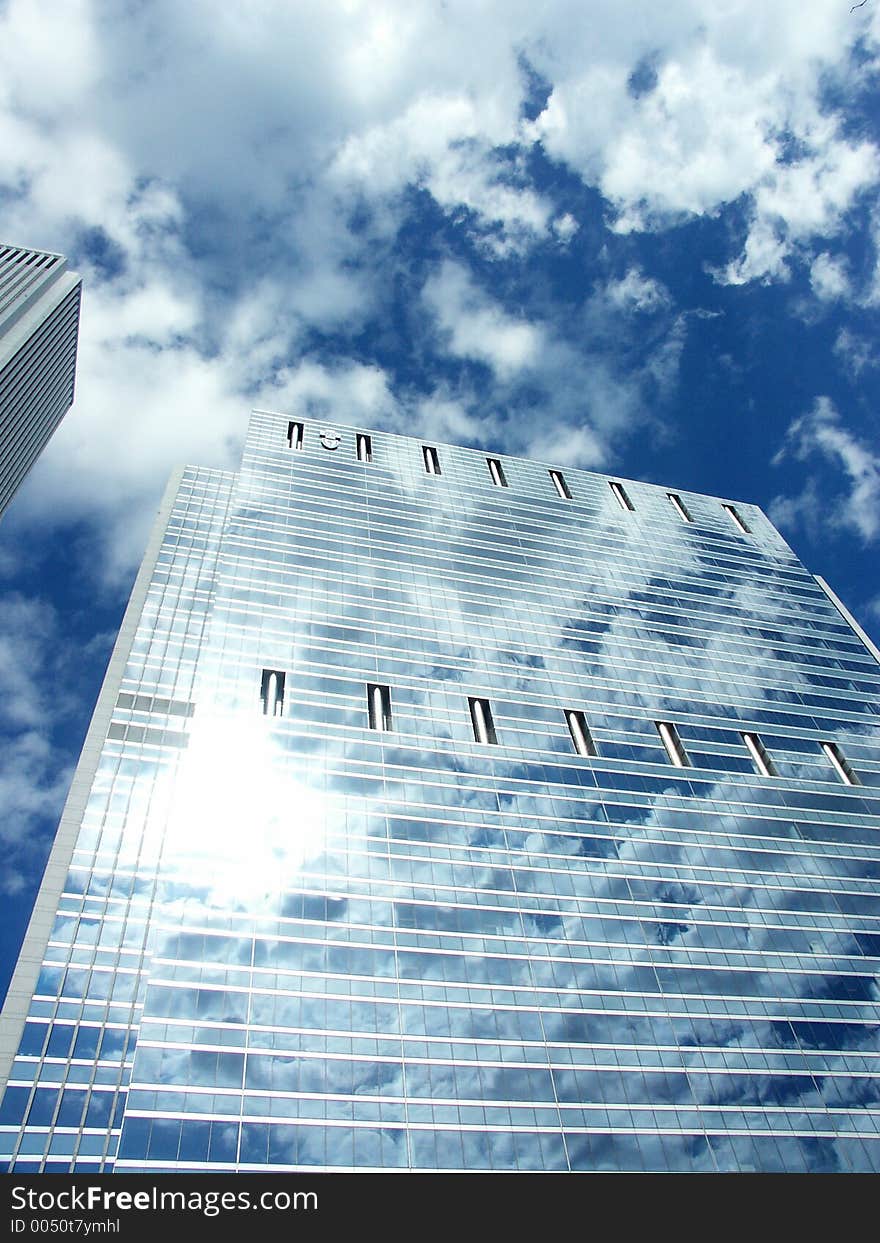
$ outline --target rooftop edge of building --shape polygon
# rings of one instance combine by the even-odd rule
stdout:
[[[674,495],[688,496],[716,502],[720,505],[740,506],[760,515],[787,546],[787,542],[761,506],[755,502],[732,497],[700,492],[692,488],[680,488],[673,485],[651,482],[608,471],[594,470],[521,454],[505,452],[487,447],[477,447],[379,428],[342,422],[337,419],[319,419],[311,416],[257,407],[252,407],[248,431],[248,437],[254,416],[267,416],[316,427],[372,436],[380,436],[408,442],[421,448],[425,446],[461,453],[472,454],[485,460],[495,458],[503,462],[515,462],[541,467],[549,471],[563,472],[575,478],[585,478],[649,489],[666,497]]]

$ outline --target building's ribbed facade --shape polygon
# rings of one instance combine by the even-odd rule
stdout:
[[[6,1157],[16,1170],[180,1169],[879,1170],[880,742],[877,656],[757,508],[528,461],[256,412],[238,475],[187,467],[170,487],[106,678],[4,1015],[9,1084],[0,1115]]]
[[[81,280],[77,274],[68,272],[64,256],[0,244],[0,516],[73,402],[81,292]]]

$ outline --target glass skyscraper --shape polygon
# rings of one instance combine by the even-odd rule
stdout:
[[[73,402],[82,282],[78,275],[67,270],[67,260],[61,255],[0,244],[0,516]]]
[[[878,652],[826,586],[807,571],[757,507],[406,437],[255,412],[238,474],[187,467],[171,481],[114,650],[3,1015],[0,1078],[9,1070],[0,1124],[5,1157],[15,1171],[350,1169],[813,1171],[880,1170],[880,1056],[877,973],[880,944],[880,744]]]

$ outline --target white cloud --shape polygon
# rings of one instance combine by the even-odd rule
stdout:
[[[0,729],[0,840],[3,848],[0,863],[0,893],[14,894],[23,886],[23,878],[42,857],[48,825],[58,816],[70,780],[70,755],[56,745],[55,732],[70,711],[72,688],[66,670],[79,668],[52,606],[35,598],[7,592],[0,599],[0,701],[4,705]]]
[[[308,416],[351,424],[360,422],[374,426],[395,417],[397,403],[390,390],[387,376],[379,367],[353,363],[332,367],[307,361],[279,371],[272,385],[263,387],[257,404],[275,409],[302,412]]]
[[[4,6],[3,39],[0,48],[0,89],[17,110],[42,123],[53,126],[68,108],[81,104],[85,93],[94,88],[98,61],[93,6],[88,0],[45,0],[38,7],[20,0]],[[32,73],[33,65],[42,67],[39,75]]]
[[[835,355],[839,358],[846,369],[853,377],[858,378],[865,370],[880,367],[880,358],[872,342],[849,328],[841,328],[835,340],[833,348]]]
[[[483,363],[490,369],[489,385],[448,395],[469,413],[467,440],[487,444],[500,432],[506,440],[506,450],[588,468],[607,462],[615,442],[635,425],[646,422],[645,385],[651,384],[651,396],[667,395],[675,384],[686,328],[684,316],[669,316],[669,296],[663,285],[635,268],[597,288],[574,324],[568,324],[565,336],[549,321],[518,318],[505,311],[485,290],[479,288],[463,266],[447,260],[425,283],[422,300],[437,323],[442,341],[450,357]],[[633,358],[632,317],[652,314],[652,334],[637,333],[639,358]],[[473,419],[487,422],[481,434]]]
[[[484,445],[500,442],[501,434],[499,420],[490,413],[468,409],[467,403],[460,398],[439,391],[427,398],[417,401],[413,410],[400,421],[399,431],[423,435],[426,439],[455,444],[471,442]]]
[[[221,360],[204,358],[190,343],[158,350],[150,336],[93,336],[84,326],[77,377],[79,396],[21,490],[15,509],[15,524],[31,523],[33,538],[48,534],[55,525],[87,515],[101,524],[105,558],[104,575],[127,577],[140,558],[152,520],[172,465],[186,461],[231,468],[243,434],[248,403],[234,395],[239,376]]]
[[[52,609],[42,602],[16,594],[6,594],[0,601],[0,692],[7,721],[16,726],[33,726],[44,720],[45,706],[38,681],[33,676],[34,668],[39,669],[43,662],[44,650],[54,636],[55,618]]]
[[[547,233],[553,205],[529,187],[521,163],[502,156],[495,147],[518,139],[516,116],[518,91],[509,83],[506,105],[500,109],[496,100],[484,100],[482,109],[473,98],[460,92],[440,95],[427,92],[419,95],[394,119],[349,136],[341,145],[330,171],[335,185],[368,185],[372,194],[398,195],[409,183],[425,187],[440,206],[450,213],[472,211],[485,242],[499,254],[519,249]]]
[[[603,294],[612,308],[629,312],[651,312],[667,307],[671,300],[668,290],[657,280],[645,276],[637,267],[629,269],[623,278],[607,282]]]
[[[791,274],[786,260],[789,252],[788,245],[775,223],[766,219],[755,219],[750,227],[742,253],[738,259],[731,261],[723,271],[714,270],[713,275],[722,284],[741,285],[757,279],[770,280],[787,280]]]
[[[873,265],[866,281],[859,300],[862,306],[869,308],[875,308],[880,306],[880,207],[875,203],[871,216],[869,233],[873,255]]]
[[[837,231],[842,215],[864,188],[876,181],[878,170],[877,150],[871,143],[863,142],[854,145],[838,137],[835,126],[824,116],[800,125],[801,140],[810,147],[808,154],[789,163],[775,165],[772,174],[762,179],[755,193],[757,217],[783,221],[789,234],[801,238]]]
[[[502,379],[508,379],[536,363],[543,343],[543,332],[539,327],[506,314],[473,284],[464,268],[448,260],[423,288],[423,300],[436,316],[441,331],[447,339],[450,354],[486,363]]]
[[[823,118],[812,125],[802,125],[801,140],[809,145],[809,153],[792,164],[776,164],[753,189],[753,209],[743,257],[729,265],[721,279],[733,284],[759,278],[778,278],[788,272],[784,260],[798,245],[839,234],[843,230],[845,214],[863,192],[875,185],[880,167],[876,148],[868,143],[851,144],[837,137],[831,124]],[[814,288],[821,298],[829,296],[827,283]],[[843,273],[837,272],[838,286]]]
[[[725,280],[785,279],[794,249],[818,250],[811,272],[818,297],[843,296],[843,272],[823,239],[845,229],[847,210],[878,175],[874,146],[842,137],[838,114],[820,109],[820,86],[830,76],[850,89],[848,54],[858,36],[868,57],[876,55],[880,15],[844,15],[831,3],[758,5],[739,0],[714,8],[689,0],[663,5],[637,0],[625,23],[612,0],[551,0],[538,8],[521,0],[398,4],[376,0],[208,5],[207,0],[105,8],[87,0],[10,0],[0,15],[0,172],[7,237],[70,253],[96,228],[120,260],[114,275],[87,261],[77,402],[17,503],[17,523],[85,519],[103,526],[111,571],[131,571],[168,469],[181,458],[231,467],[250,404],[296,401],[323,376],[326,402],[346,401],[356,374],[364,382],[371,360],[319,370],[307,355],[317,335],[334,331],[353,340],[366,324],[384,316],[396,274],[390,254],[412,190],[431,197],[442,213],[480,245],[487,264],[547,242],[558,248],[587,227],[537,185],[529,162],[534,142],[605,196],[614,229],[656,228],[741,198],[752,223],[742,253],[720,264]],[[486,363],[496,387],[490,396],[441,388],[429,399],[396,392],[388,375],[360,408],[387,417],[441,417],[462,428],[482,418],[524,449],[532,438],[498,410],[524,378],[532,379],[548,427],[565,427],[586,461],[642,422],[643,388],[651,376],[668,394],[674,387],[685,327],[668,327],[668,291],[636,266],[564,313],[584,328],[579,342],[549,315],[501,307],[461,266],[441,266],[423,294],[449,355]],[[650,312],[660,325],[650,361],[634,363],[625,350],[624,318]],[[552,90],[535,122],[524,121],[524,57]],[[657,79],[636,95],[629,79],[647,57]]]
[[[535,61],[554,83],[546,108],[530,129],[551,155],[568,163],[589,183],[598,185],[615,210],[614,228],[622,232],[662,227],[689,216],[715,214],[725,205],[743,198],[751,223],[743,252],[718,274],[729,283],[786,277],[785,258],[797,244],[839,232],[847,209],[878,177],[877,149],[871,144],[844,139],[835,118],[819,109],[824,75],[842,75],[853,40],[862,35],[875,48],[878,17],[854,25],[836,4],[812,4],[808,11],[791,0],[760,6],[741,1],[712,10],[697,4],[640,6],[630,34],[605,29],[609,8],[593,5],[590,15],[602,53],[585,56],[574,32],[565,51],[556,43]],[[636,98],[627,84],[640,54],[653,52],[657,66],[654,86]]]
[[[620,213],[616,226],[621,232],[684,215],[711,213],[743,192],[745,180],[761,176],[774,162],[774,151],[765,138],[766,115],[761,100],[761,82],[757,94],[748,87],[757,85],[740,67],[727,64],[717,48],[702,46],[680,50],[679,58],[668,60],[659,70],[656,89],[640,101],[626,104],[618,143],[605,146],[600,187]]]
[[[583,354],[571,360],[556,358],[557,364],[570,367],[583,383],[583,395],[597,395],[589,407],[598,430],[614,439],[624,430],[646,423],[649,410],[672,395],[677,383],[680,358],[686,338],[687,316],[673,313],[671,295],[661,282],[645,276],[639,267],[632,267],[620,278],[611,278],[595,288],[583,307]]]
[[[842,259],[833,257],[825,251],[816,257],[811,265],[810,276],[812,288],[820,299],[830,301],[847,296],[850,291],[850,285],[846,264]]]
[[[766,244],[771,226],[782,245],[838,229],[849,204],[878,175],[875,149],[841,137],[836,117],[819,110],[821,83],[830,75],[851,86],[847,57],[857,37],[873,52],[880,22],[876,14],[847,15],[837,3],[803,5],[787,0],[768,6],[738,0],[714,9],[690,0],[663,5],[637,0],[624,24],[617,4],[599,0],[586,12],[572,0],[552,0],[538,9],[519,0],[472,5],[343,0],[293,6],[276,3],[178,6],[166,0],[104,12],[84,0],[40,6],[14,0],[4,10],[0,48],[0,164],[6,184],[27,187],[21,220],[51,236],[74,217],[100,223],[115,237],[124,235],[127,194],[143,180],[170,185],[188,202],[227,213],[229,226],[259,211],[288,232],[295,249],[320,271],[347,264],[346,225],[332,214],[332,195],[363,195],[381,214],[407,186],[421,186],[451,215],[469,213],[489,249],[505,254],[552,235],[568,238],[574,223],[535,188],[523,157],[534,139],[607,197],[620,230],[659,226],[689,214],[710,214],[743,195],[750,197],[755,238],[745,258],[729,269],[730,280],[783,274],[778,254]],[[553,87],[546,106],[534,123],[523,122],[523,54]],[[629,78],[647,55],[656,66],[656,83],[636,97]],[[314,289],[316,310],[344,295],[326,271]]]
[[[843,475],[843,491],[832,492],[814,477],[807,480],[801,493],[795,496],[777,496],[770,506],[771,517],[784,525],[805,525],[809,531],[821,521],[855,531],[865,543],[873,542],[880,534],[880,455],[843,426],[838,412],[828,397],[819,396],[811,410],[793,421],[787,430],[783,445],[773,459],[775,466],[790,458],[802,462],[817,458]]]
[[[565,424],[557,424],[534,430],[524,449],[529,457],[563,466],[570,465],[582,468],[597,467],[607,459],[607,447],[593,430],[585,426],[573,426]]]
[[[562,243],[568,243],[580,227],[577,221],[570,213],[567,212],[553,220],[551,227],[554,233]]]
[[[817,477],[809,477],[804,483],[800,491],[794,495],[776,495],[768,505],[768,514],[772,522],[782,531],[801,529],[805,531],[810,539],[815,542],[820,541],[823,525],[828,521],[828,498],[822,494]]]

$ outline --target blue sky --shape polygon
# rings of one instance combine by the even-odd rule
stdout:
[[[0,238],[66,253],[84,278],[77,401],[0,526],[0,894],[5,912],[0,991],[5,987],[119,621],[169,469],[181,461],[234,469],[252,405],[525,455],[763,505],[812,572],[824,575],[870,633],[880,634],[880,347],[876,334],[880,304],[880,6],[828,0],[724,3],[580,0],[384,3],[380,0],[187,1],[10,0],[0,4]]]

